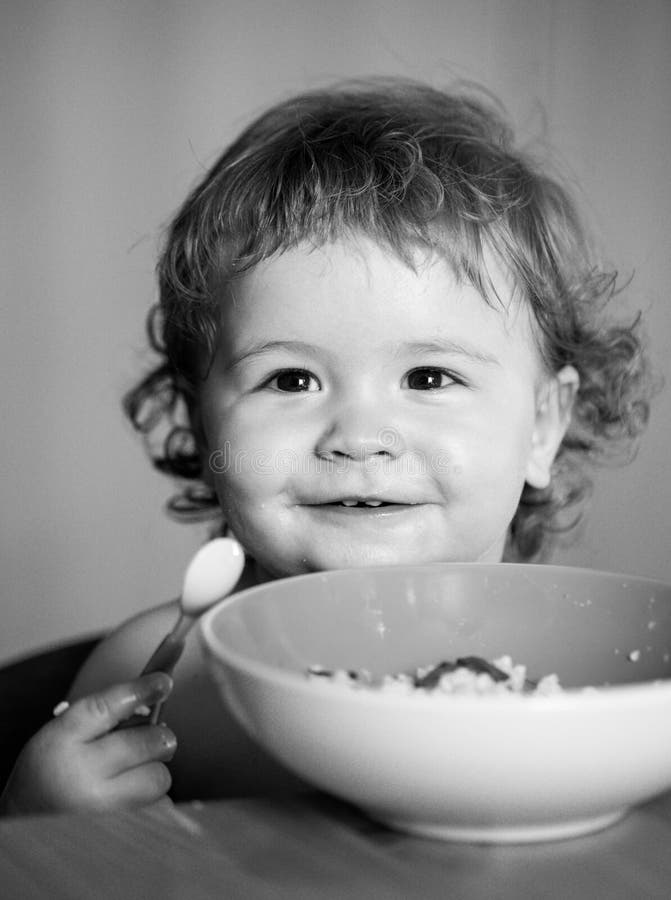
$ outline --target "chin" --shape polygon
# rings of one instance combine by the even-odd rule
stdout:
[[[300,574],[309,572],[391,565],[419,565],[445,561],[455,561],[443,554],[428,554],[426,550],[410,551],[400,551],[391,547],[380,548],[346,548],[336,553],[331,551],[320,554],[312,554],[303,559],[300,571],[293,574]]]

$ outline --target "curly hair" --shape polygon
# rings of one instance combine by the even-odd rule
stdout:
[[[485,265],[485,249],[492,250],[511,272],[515,287],[529,307],[542,359],[549,372],[571,364],[581,377],[570,425],[556,458],[549,488],[537,490],[526,484],[508,534],[505,560],[545,560],[560,532],[570,532],[579,521],[592,489],[588,463],[630,459],[648,419],[652,386],[639,321],[621,323],[608,318],[609,303],[618,292],[616,275],[596,263],[573,201],[559,180],[546,174],[529,155],[516,148],[504,113],[492,98],[466,91],[446,92],[412,81],[377,79],[308,92],[273,107],[246,128],[193,189],[171,223],[158,264],[159,302],[149,315],[149,341],[162,360],[125,398],[125,410],[135,428],[145,435],[155,467],[182,480],[183,490],[168,504],[173,513],[187,519],[216,514],[216,498],[200,479],[206,462],[198,425],[198,386],[207,373],[216,343],[222,288],[262,261],[306,241],[317,246],[348,235],[364,234],[395,253],[410,266],[418,247],[442,254],[458,276],[475,286],[488,304],[497,302]],[[151,442],[162,429],[165,440]]]

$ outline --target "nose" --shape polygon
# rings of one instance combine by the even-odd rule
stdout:
[[[318,457],[328,460],[349,459],[363,461],[376,457],[387,457],[393,459],[405,451],[404,442],[399,428],[391,424],[391,418],[379,404],[354,402],[337,408],[333,414],[318,441],[315,450]]]

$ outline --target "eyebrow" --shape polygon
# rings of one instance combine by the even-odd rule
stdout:
[[[485,352],[474,346],[445,338],[439,338],[428,341],[419,341],[405,342],[397,346],[397,354],[406,353],[421,355],[427,355],[437,353],[443,353],[461,356],[488,365],[500,366],[500,362],[496,356]]]
[[[487,365],[500,366],[499,360],[494,356],[484,352],[473,346],[449,339],[435,339],[428,341],[414,341],[397,344],[389,344],[388,348],[393,351],[396,357],[402,354],[417,355],[426,355],[440,353],[461,356]],[[274,351],[282,351],[308,357],[313,357],[324,350],[306,342],[295,340],[271,340],[254,343],[237,354],[228,362],[228,368],[233,369],[248,360],[265,355]]]
[[[278,350],[305,356],[313,356],[317,353],[317,348],[306,342],[294,340],[273,340],[271,341],[260,341],[252,344],[231,358],[228,363],[228,368],[233,369],[243,362]]]

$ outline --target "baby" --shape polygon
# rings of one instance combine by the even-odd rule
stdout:
[[[188,197],[171,226],[159,265],[160,303],[151,318],[151,340],[162,361],[125,400],[135,426],[144,433],[158,468],[181,479],[184,489],[171,506],[185,518],[213,515],[214,531],[234,534],[246,551],[248,563],[238,587],[313,571],[380,564],[547,559],[556,535],[575,526],[590,487],[584,464],[614,450],[630,454],[648,418],[650,383],[637,325],[606,320],[606,305],[615,293],[615,278],[593,260],[573,204],[560,184],[514,147],[509,129],[492,101],[406,82],[374,80],[306,94],[274,107],[243,132]],[[206,675],[198,641],[190,640],[165,711],[169,724],[117,728],[138,707],[167,697],[174,685],[166,675],[136,676],[177,615],[174,603],[139,614],[100,643],[72,686],[69,708],[50,722],[25,746],[2,798],[6,814],[78,808],[104,809],[162,801],[171,785],[173,799],[295,790],[299,784],[252,743],[223,711]]]

